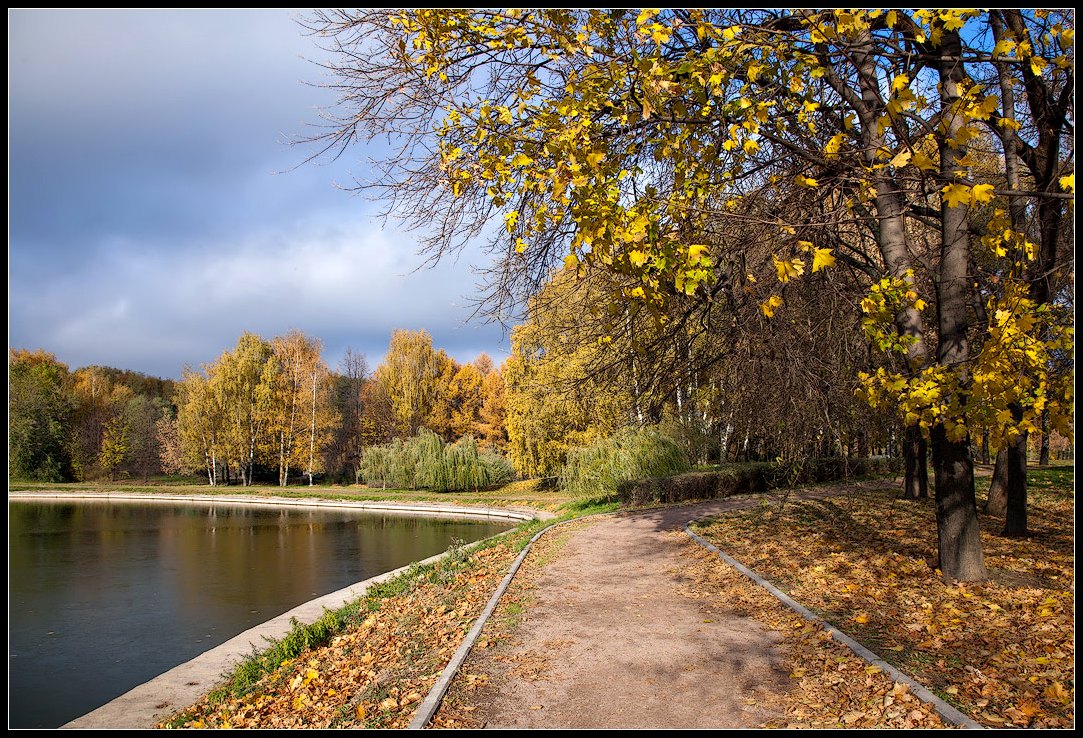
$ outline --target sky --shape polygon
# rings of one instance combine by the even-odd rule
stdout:
[[[377,218],[381,205],[339,188],[369,176],[368,159],[382,153],[357,146],[337,161],[298,166],[314,149],[288,145],[319,122],[318,109],[335,101],[319,84],[329,80],[315,62],[325,56],[288,11],[8,10],[9,227],[8,238],[9,347],[48,350],[72,369],[97,364],[179,379],[183,367],[210,363],[248,330],[269,339],[295,328],[323,341],[325,361],[335,369],[348,347],[364,354],[373,368],[382,360],[393,328],[428,329],[436,346],[463,363],[485,351],[498,362],[509,353],[504,327],[470,319],[477,281],[473,269],[486,264],[479,248],[468,248],[457,258],[423,270],[415,236]]]

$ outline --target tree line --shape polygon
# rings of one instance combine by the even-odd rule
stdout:
[[[423,427],[450,443],[469,436],[484,450],[500,453],[507,447],[503,374],[486,353],[464,365],[434,347],[427,331],[394,331],[385,360],[372,372],[364,356],[349,349],[335,372],[322,359],[322,342],[295,330],[270,340],[245,332],[235,346],[198,370],[186,366],[179,381],[153,378],[136,372],[95,366],[71,370],[46,351],[9,350],[9,477],[58,481],[151,477],[158,475],[201,475],[208,484],[270,482],[284,486],[297,479],[357,482],[362,453],[367,447],[413,436]]]

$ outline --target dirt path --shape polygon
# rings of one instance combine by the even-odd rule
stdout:
[[[788,687],[788,673],[782,669],[777,635],[754,620],[729,613],[696,594],[681,575],[682,551],[693,544],[680,531],[687,522],[749,501],[727,500],[601,519],[549,533],[538,542],[453,685],[433,725],[500,728],[752,728],[777,715],[770,708],[772,697]]]

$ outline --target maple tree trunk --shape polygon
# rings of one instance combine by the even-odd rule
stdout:
[[[928,444],[919,426],[911,426],[906,429],[904,446],[905,468],[904,496],[909,499],[928,499],[928,475],[927,462]]]
[[[937,424],[933,429],[931,442],[934,473],[938,542],[939,567],[946,581],[984,581],[987,577],[980,537],[975,498],[972,459],[968,440],[950,441],[942,424]]]
[[[1049,420],[1048,410],[1043,410],[1041,416],[1041,422],[1040,426],[1041,434],[1039,461],[1039,466],[1048,466],[1050,462]]]
[[[946,581],[983,581],[988,577],[984,562],[975,498],[972,453],[968,433],[953,441],[942,421],[932,428],[931,446],[934,471],[940,568]],[[959,401],[965,403],[965,389],[969,382],[966,370],[969,360],[967,295],[972,278],[969,274],[968,208],[953,205],[944,196],[941,200],[941,243],[937,322],[937,363],[957,373]],[[966,124],[965,116],[959,114],[965,75],[961,62],[962,46],[958,31],[945,31],[938,51],[940,108],[946,113],[946,128],[939,143],[941,174],[945,182],[956,182],[961,161],[968,153],[958,134]]]
[[[1007,449],[1001,449],[997,454],[987,500],[983,511],[991,516],[1001,517],[1006,515],[1007,505],[1008,471]]]
[[[981,464],[989,464],[989,434],[988,429],[984,429],[982,433],[981,454]]]
[[[1007,483],[1005,525],[1002,535],[1016,537],[1022,537],[1028,535],[1026,466],[1027,456],[1027,432],[1020,434],[1008,447],[1006,456],[1007,476]]]

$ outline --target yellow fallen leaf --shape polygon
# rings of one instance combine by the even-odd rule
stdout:
[[[870,621],[870,617],[865,613],[861,613],[853,619],[860,624],[865,624]]]

